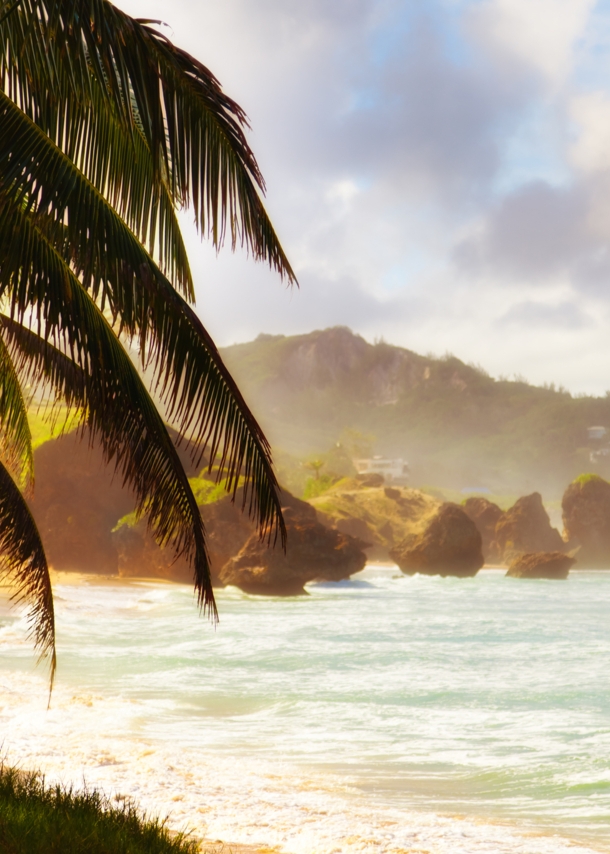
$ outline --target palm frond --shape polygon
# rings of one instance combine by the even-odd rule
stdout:
[[[64,404],[69,413],[76,413],[78,417],[77,422],[81,427],[87,423],[87,394],[85,372],[74,360],[40,336],[27,326],[0,312],[0,334],[3,344],[8,351],[21,376],[29,380],[43,394],[43,403],[50,392],[54,400]],[[69,424],[74,425],[74,421],[70,420]]]
[[[203,522],[192,490],[166,427],[128,355],[100,310],[63,259],[20,206],[0,196],[0,219],[6,226],[0,230],[0,294],[9,306],[11,319],[19,324],[31,323],[39,338],[74,363],[71,376],[75,380],[65,401],[78,403],[93,437],[99,438],[104,454],[135,493],[137,514],[147,513],[149,527],[160,545],[171,544],[177,555],[182,555],[191,563],[200,606],[215,617],[216,611],[212,589]],[[22,361],[16,364],[17,369],[30,379],[58,376],[66,383],[65,360],[46,367],[41,363],[40,349],[31,345],[30,350],[21,349]],[[54,351],[47,348],[44,352],[50,359]],[[3,327],[6,338],[8,328],[5,321]]]
[[[203,325],[188,303],[194,300],[193,283],[176,211],[191,206],[200,233],[220,245],[240,246],[294,284],[296,279],[262,203],[265,184],[246,137],[248,118],[206,67],[158,33],[152,21],[132,19],[107,0],[0,0],[0,304],[7,314],[0,316],[0,440],[5,462],[0,468],[0,572],[17,582],[17,596],[31,603],[34,639],[42,655],[51,655],[51,681],[55,670],[53,607],[47,564],[35,524],[7,466],[14,466],[17,479],[31,476],[32,449],[22,388],[27,381],[42,387],[74,413],[135,495],[137,514],[144,514],[159,545],[170,545],[192,565],[199,606],[216,617],[203,524],[193,493],[168,430],[120,338],[137,347],[142,366],[152,371],[154,388],[181,440],[187,440],[196,462],[205,454],[233,496],[243,482],[243,500],[265,536],[286,536],[268,444]]]
[[[223,93],[218,81],[205,66],[170,42],[150,25],[130,17],[105,0],[23,0],[22,5],[0,27],[5,44],[0,66],[12,97],[36,120],[56,101],[59,114],[69,108],[67,101],[88,105],[94,103],[94,90],[103,95],[110,108],[135,137],[140,130],[151,153],[155,177],[166,184],[176,205],[192,205],[199,229],[220,247],[229,232],[232,245],[243,244],[256,259],[265,261],[291,282],[297,281],[260,199],[259,190],[264,192],[264,182],[243,130],[249,125],[242,109]]]
[[[148,251],[156,260],[164,273],[188,300],[194,301],[194,290],[191,271],[173,200],[165,182],[155,177],[151,153],[140,130],[129,133],[96,87],[92,92],[92,104],[84,105],[69,96],[69,87],[65,86],[67,103],[59,105],[53,98],[46,98],[40,106],[34,98],[21,105],[26,115],[57,145],[125,221]],[[8,85],[8,95],[13,103],[16,99],[12,91],[13,85]]]
[[[114,210],[66,156],[8,98],[0,93],[0,173],[5,191],[17,206],[31,209],[39,228],[45,228],[50,238],[46,217],[61,228],[51,235],[55,247],[66,260],[70,260],[80,280],[120,324],[120,330],[138,342],[143,364],[151,366],[169,418],[176,421],[181,432],[191,440],[199,461],[209,445],[211,469],[218,457],[217,479],[226,478],[227,489],[235,493],[240,476],[244,478],[243,502],[257,521],[262,532],[280,531],[283,541],[285,536],[269,445],[197,315],[171,285]]]
[[[27,487],[33,482],[33,460],[32,439],[28,420],[27,409],[20,382],[9,353],[2,339],[0,337],[0,441],[3,453],[2,458],[17,475],[17,479]]]
[[[5,467],[0,462],[0,578],[9,580],[16,588],[13,600],[29,604],[30,633],[41,658],[48,657],[50,666],[50,688],[52,689],[56,666],[54,606],[48,565],[39,533],[26,501]]]

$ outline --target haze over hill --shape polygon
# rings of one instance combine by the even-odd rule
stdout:
[[[480,368],[466,364],[452,356],[433,358],[381,342],[372,345],[343,326],[296,336],[260,335],[255,341],[224,348],[222,354],[281,459],[282,451],[301,459],[322,454],[340,442],[346,428],[374,435],[374,453],[409,460],[413,485],[427,484],[455,489],[485,487],[496,493],[523,493],[539,490],[549,498],[558,498],[571,479],[584,471],[595,470],[607,477],[606,460],[592,465],[586,427],[610,424],[610,397],[575,397],[561,388],[532,386],[523,381],[494,380]]]

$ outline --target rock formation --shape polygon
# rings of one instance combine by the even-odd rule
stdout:
[[[189,583],[193,581],[193,571],[182,557],[177,559],[171,547],[160,548],[148,531],[145,519],[141,519],[136,525],[124,524],[111,533],[111,538],[117,552],[117,571],[120,577],[129,578],[156,578],[178,582]]]
[[[316,511],[310,505],[295,498],[284,491],[283,496],[286,505],[282,508],[287,530],[288,538],[286,554],[279,545],[270,549],[256,533],[251,536],[237,555],[229,560],[219,572],[219,582],[224,585],[233,585],[250,594],[285,596],[302,594],[306,583],[315,580],[340,581],[363,569],[366,562],[366,556],[357,540],[350,536],[326,527],[316,520]]]
[[[510,577],[533,579],[549,579],[558,580],[567,578],[569,571],[576,562],[574,558],[561,552],[538,552],[522,554],[511,563],[506,575]]]
[[[123,524],[111,534],[118,554],[118,572],[121,577],[156,577],[174,581],[190,583],[193,579],[192,569],[183,558],[176,559],[171,547],[160,548],[147,530],[146,520],[142,519],[135,525]],[[222,586],[218,572],[228,560],[237,554],[254,531],[254,526],[246,514],[241,512],[241,492],[239,490],[234,503],[229,495],[202,507],[213,586]]]
[[[499,552],[496,540],[496,527],[503,513],[499,506],[483,497],[470,497],[463,504],[464,511],[475,524],[481,535],[483,555],[486,563],[496,563],[501,562],[502,556]]]
[[[371,488],[360,478],[346,478],[310,503],[316,508],[321,523],[362,540],[369,559],[389,560],[389,550],[411,533],[420,533],[442,502],[426,493],[411,488],[381,487]]]
[[[383,475],[379,473],[368,473],[356,475],[354,479],[364,488],[375,488],[383,486],[385,479]]]
[[[134,506],[133,497],[105,462],[100,449],[73,432],[43,444],[35,453],[36,489],[31,506],[42,536],[50,563],[55,569],[135,577],[154,577],[189,583],[193,581],[192,570],[184,559],[176,560],[172,547],[159,548],[147,529],[146,518],[136,522],[128,518]],[[278,593],[302,592],[304,584],[315,578],[334,580],[343,579],[363,568],[367,558],[354,538],[337,531],[330,531],[318,522],[314,508],[286,493],[282,493],[290,541],[286,557],[279,546],[274,549],[260,542],[253,523],[241,511],[241,494],[239,490],[234,503],[229,495],[202,506],[214,585],[235,584],[251,591]],[[221,573],[227,563],[234,568]],[[230,563],[238,554],[239,564]],[[249,575],[256,580],[240,581]]]
[[[184,575],[170,550],[160,551],[152,538],[145,535],[146,524],[142,521],[129,536],[114,537],[111,532],[121,518],[132,511],[135,503],[132,493],[122,485],[122,478],[114,473],[114,464],[105,462],[99,443],[91,442],[88,434],[75,431],[43,443],[34,453],[36,487],[29,503],[44,544],[50,566],[57,570],[115,575],[120,571],[120,553],[137,554],[139,542],[147,552],[139,561],[154,568],[147,575],[182,579]],[[188,475],[194,474],[188,443],[183,443],[177,451]],[[166,564],[172,564],[171,570],[161,571]]]
[[[458,504],[444,503],[428,523],[422,533],[409,535],[389,553],[404,574],[424,573],[423,574],[461,577],[474,576],[483,565],[482,542],[481,536],[475,524]]]
[[[579,478],[570,484],[564,494],[562,502],[564,533],[571,549],[580,546],[578,553],[579,566],[586,568],[610,568],[610,483],[595,475],[587,475]]]
[[[35,451],[35,489],[30,505],[42,538],[50,565],[55,569],[106,574],[117,574],[118,558],[116,547],[110,537],[110,532],[119,518],[133,509],[133,500],[129,492],[122,487],[121,478],[113,475],[113,467],[105,464],[102,453],[97,445],[90,446],[87,438],[82,438],[76,433],[70,433],[45,443]]]
[[[557,530],[551,526],[549,517],[542,503],[541,495],[536,492],[530,495],[519,498],[512,507],[499,518],[496,525],[495,540],[497,552],[507,564],[520,554],[532,552],[557,551],[565,551],[565,544]]]

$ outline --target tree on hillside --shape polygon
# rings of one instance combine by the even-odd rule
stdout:
[[[324,461],[317,458],[308,461],[303,464],[305,469],[312,471],[314,474],[314,479],[319,481],[320,475],[320,470],[324,467],[325,463]]]
[[[195,312],[193,280],[177,220],[177,210],[191,207],[199,231],[216,245],[241,245],[292,283],[295,277],[262,204],[263,179],[245,136],[247,121],[243,110],[225,94],[209,70],[162,35],[154,21],[133,19],[105,0],[0,0],[0,531],[1,575],[16,583],[17,598],[30,603],[33,637],[40,654],[50,656],[52,681],[55,665],[54,615],[51,586],[43,545],[21,490],[33,482],[33,454],[27,414],[26,384],[43,389],[49,400],[73,412],[135,495],[138,514],[146,514],[154,538],[191,562],[199,604],[206,613],[216,616],[202,521],[196,501],[165,424],[136,366],[146,370],[166,419],[192,447],[196,462],[205,457],[231,493],[243,482],[244,504],[266,538],[285,537],[268,444]]]

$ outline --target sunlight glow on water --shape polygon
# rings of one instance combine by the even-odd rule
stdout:
[[[610,851],[610,572],[573,572],[567,582],[522,581],[484,570],[475,579],[408,578],[389,567],[369,567],[350,583],[310,585],[308,597],[256,599],[231,589],[217,592],[221,623],[215,631],[198,616],[189,587],[157,583],[56,585],[59,676],[51,710],[47,712],[43,672],[33,668],[31,650],[23,636],[24,618],[0,609],[0,727],[7,760],[80,785],[82,780],[136,796],[148,809],[171,814],[173,825],[192,827],[210,837],[282,845],[288,852],[388,852],[428,850],[436,853]]]

